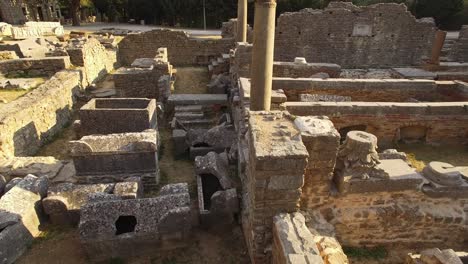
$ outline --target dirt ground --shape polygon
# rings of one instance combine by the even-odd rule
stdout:
[[[463,145],[450,145],[434,146],[423,144],[402,144],[397,147],[398,150],[407,153],[409,160],[413,167],[420,171],[431,161],[437,161],[446,162],[451,164],[455,166],[466,166],[468,161],[468,147]]]
[[[222,263],[227,264],[238,264],[249,263],[248,253],[245,247],[242,233],[240,227],[236,226],[231,229],[219,230],[209,230],[197,229],[193,231],[193,236],[188,243],[186,248],[169,251],[158,251],[156,248],[154,256],[144,256],[126,259],[116,258],[110,258],[106,261],[101,263],[118,264],[216,264]],[[90,262],[80,244],[78,231],[75,229],[68,229],[66,230],[56,230],[45,232],[44,236],[33,243],[30,250],[19,259],[16,264],[85,264]]]
[[[177,69],[175,85],[174,84],[175,89],[175,93],[180,94],[202,94],[207,92],[207,86],[206,86],[209,82],[209,76],[207,67],[179,67]]]

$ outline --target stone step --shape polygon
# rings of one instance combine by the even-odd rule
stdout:
[[[189,112],[176,112],[174,116],[180,121],[187,120],[202,119],[205,117],[203,113]]]
[[[201,105],[183,105],[181,106],[176,106],[175,108],[175,112],[203,112],[203,106]]]
[[[168,100],[168,104],[173,106],[192,105],[220,105],[227,106],[228,102],[227,94],[174,94],[169,96]]]
[[[210,119],[196,119],[194,120],[178,120],[185,128],[190,129],[196,129],[205,128],[207,129],[213,127],[215,124],[214,120]]]

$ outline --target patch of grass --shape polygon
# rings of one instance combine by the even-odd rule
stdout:
[[[58,240],[62,239],[67,231],[69,231],[69,230],[62,228],[54,228],[47,229],[43,231],[39,234],[39,236],[34,239],[32,244],[33,246],[41,243],[47,241],[54,240]]]
[[[418,171],[422,171],[425,166],[430,162],[435,161],[439,161],[449,163],[455,166],[464,166],[468,165],[468,147],[463,145],[451,146],[447,145],[439,146],[433,146],[425,144],[420,143],[416,144],[400,144],[397,149],[406,153],[408,157],[408,160],[413,167]]]
[[[343,247],[344,253],[349,257],[359,259],[371,259],[378,260],[386,258],[388,254],[387,250],[383,247],[367,248],[344,247]]]

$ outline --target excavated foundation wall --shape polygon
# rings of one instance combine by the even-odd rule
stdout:
[[[0,73],[5,75],[8,74],[18,74],[25,75],[33,77],[42,76],[46,76],[50,77],[59,71],[69,68],[71,65],[69,57],[63,56],[65,57],[52,57],[33,59],[35,58],[30,58],[16,59],[0,61]]]
[[[49,141],[64,127],[69,123],[71,119],[72,109],[75,99],[76,92],[81,88],[81,72],[74,70],[72,71],[62,71],[57,73],[49,80],[34,90],[22,97],[0,107],[0,158],[19,156],[30,156],[35,154],[43,144]]]
[[[435,35],[436,28],[433,19],[422,19],[418,20],[409,12],[404,4],[378,4],[365,7],[358,7],[346,2],[331,2],[329,6],[323,10],[306,9],[293,13],[284,13],[279,17],[275,40],[275,61],[292,61],[296,57],[305,57],[308,62],[337,63],[343,67],[386,67],[398,65],[420,65],[429,59]]]
[[[304,94],[333,95],[350,97],[352,101],[371,102],[408,102],[412,101],[435,102],[451,102],[464,101],[468,100],[468,86],[466,83],[454,81],[447,81],[441,82],[430,80],[385,79],[320,79],[300,78],[296,79],[290,78],[273,78],[273,90],[282,89],[288,97],[288,101],[299,101],[299,95]]]
[[[234,38],[210,39],[199,39],[190,37],[186,32],[169,30],[154,30],[138,34],[131,34],[126,37],[119,43],[118,58],[119,63],[125,66],[129,66],[136,58],[154,58],[157,54],[159,48],[167,47],[169,60],[174,66],[204,65],[208,65],[212,59],[219,57],[222,53],[229,53],[229,50],[234,47]]]
[[[406,128],[419,128],[422,133],[420,140],[427,143],[456,144],[462,144],[466,142],[468,138],[468,108],[467,104],[463,102],[455,103],[376,103],[354,102],[319,102],[313,103],[291,102],[286,102],[285,107],[291,114],[301,116],[327,116],[330,118],[337,129],[342,131],[354,127],[352,130],[361,130],[356,127],[364,127],[366,131],[377,136],[382,146],[391,146],[401,140],[406,140],[404,133],[402,131]]]

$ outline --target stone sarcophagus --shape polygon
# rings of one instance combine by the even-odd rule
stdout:
[[[150,188],[158,183],[159,168],[158,165],[158,136],[157,131],[152,129],[139,133],[131,133],[85,136],[79,140],[70,142],[70,150],[74,163],[78,180],[81,183],[97,183],[120,182],[130,177],[140,176],[144,186]]]
[[[109,134],[116,133],[139,132],[149,129],[155,129],[157,126],[156,100],[131,98],[108,98],[106,99],[94,99],[90,101],[80,109],[79,134],[83,136],[95,134]]]
[[[94,261],[100,261],[114,257],[124,257],[149,256],[161,250],[172,249],[186,245],[186,240],[190,234],[192,224],[190,214],[190,197],[187,183],[173,184],[162,187],[158,197],[152,198],[91,202],[82,207],[79,229],[81,241],[87,254]]]

